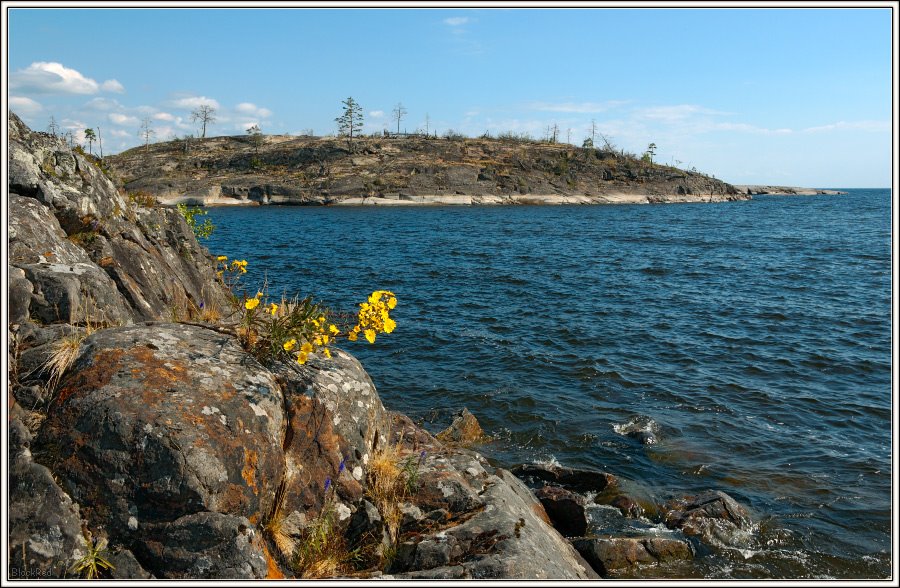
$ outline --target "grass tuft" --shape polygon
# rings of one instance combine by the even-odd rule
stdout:
[[[106,555],[107,539],[102,539],[97,541],[93,541],[88,533],[85,537],[87,541],[87,553],[73,564],[69,570],[82,576],[86,579],[95,579],[99,578],[101,574],[108,570],[113,570],[114,566],[106,559]]]

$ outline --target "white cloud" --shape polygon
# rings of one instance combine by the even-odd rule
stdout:
[[[120,129],[113,129],[108,132],[111,136],[119,138],[131,138],[134,136],[131,132]]]
[[[369,117],[372,118],[380,118],[384,117],[384,111],[380,110],[369,111]]]
[[[43,108],[41,104],[31,98],[15,96],[10,96],[8,105],[9,109],[20,115],[32,115],[40,112]]]
[[[167,121],[171,122],[176,120],[176,117],[174,115],[164,112],[159,112],[152,115],[155,120]]]
[[[90,110],[101,111],[120,110],[124,108],[117,100],[101,97],[97,97],[88,101],[84,106]]]
[[[252,103],[246,102],[238,104],[235,108],[236,111],[245,115],[266,118],[271,116],[272,112],[268,109],[260,107]]]
[[[64,66],[56,62],[34,62],[26,68],[10,74],[9,81],[9,88],[40,94],[95,94],[101,91],[124,92],[124,88],[117,80],[108,80],[100,84],[93,79],[86,77],[78,71]]]
[[[541,102],[534,102],[529,105],[530,110],[553,112],[576,113],[597,113],[604,112],[627,103],[626,101],[618,101],[613,100],[604,102],[582,102],[578,103],[574,102],[553,103]]]
[[[638,118],[666,123],[672,123],[681,122],[699,115],[725,115],[730,113],[718,111],[700,106],[694,105],[675,105],[671,106],[666,106],[652,107],[640,109],[635,112],[635,116]]]
[[[240,131],[245,132],[251,127],[259,124],[258,121],[247,120],[242,122],[236,123],[234,124],[234,128]]]
[[[454,27],[458,27],[468,23],[470,19],[467,17],[451,17],[443,20],[443,22],[449,26]]]
[[[841,121],[835,123],[803,129],[802,133],[814,133],[834,131],[842,131],[846,130],[853,131],[876,132],[891,132],[891,125],[889,121],[880,121],[864,120],[851,122]]]
[[[136,126],[139,122],[139,119],[136,117],[123,114],[119,113],[110,113],[108,116],[109,120],[116,124],[125,126],[126,125]]]
[[[203,96],[186,96],[172,100],[167,103],[169,106],[189,110],[193,110],[203,105],[209,106],[215,109],[219,109],[220,107],[219,103],[214,99]]]
[[[115,79],[104,81],[101,86],[102,90],[109,92],[120,93],[124,93],[125,89],[123,85]]]

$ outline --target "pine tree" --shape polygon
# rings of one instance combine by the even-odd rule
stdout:
[[[353,140],[354,134],[358,136],[363,126],[363,118],[362,109],[356,101],[352,97],[348,97],[348,99],[341,102],[344,106],[343,114],[334,120],[338,123],[338,130],[340,135],[347,137],[348,144],[348,148],[352,153],[353,147]]]

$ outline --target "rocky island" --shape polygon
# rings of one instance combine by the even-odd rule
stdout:
[[[689,202],[714,202],[749,199],[748,193],[707,175],[651,162],[610,149],[584,148],[519,139],[413,136],[359,137],[351,146],[343,138],[279,136],[230,136],[201,139],[183,139],[138,147],[104,159],[129,192],[144,192],[164,204],[230,205],[284,204],[305,205],[366,205],[575,204]]]
[[[9,122],[8,514],[8,578],[112,577],[121,579],[282,578],[317,577],[376,578],[584,579],[602,577],[694,575],[693,560],[711,549],[745,545],[754,531],[749,511],[719,490],[657,503],[611,473],[528,463],[506,470],[473,450],[483,434],[474,417],[463,410],[444,432],[434,435],[383,404],[371,379],[353,355],[335,348],[332,358],[314,354],[306,362],[263,361],[248,351],[237,325],[227,317],[232,295],[215,271],[217,259],[202,247],[179,211],[127,194],[92,157],[48,134],[32,132],[12,113]],[[196,202],[319,203],[349,200],[368,181],[374,197],[389,200],[435,193],[431,183],[445,177],[449,187],[467,186],[473,199],[497,197],[498,186],[526,181],[520,194],[566,193],[566,173],[550,177],[533,163],[583,165],[582,154],[562,147],[524,161],[521,173],[504,166],[516,156],[503,145],[452,143],[455,160],[414,173],[407,187],[398,184],[407,164],[389,155],[390,142],[352,157],[326,141],[311,151],[291,146],[259,153],[267,166],[285,165],[284,182],[262,184],[249,162],[243,174],[233,168],[252,152],[233,137],[195,143],[190,154],[166,162],[175,146],[150,146],[151,170],[171,166],[169,180],[135,172],[126,153],[113,165],[130,185],[170,201],[188,192]],[[666,199],[683,187],[685,196],[735,198],[731,186],[693,175],[668,179],[676,171],[627,164],[605,181],[627,183],[616,173],[642,175]],[[645,534],[621,536],[598,528],[591,514],[601,508],[607,519],[647,521]],[[330,167],[304,184],[296,180],[318,166]],[[488,146],[496,163],[486,164]],[[426,154],[434,143],[421,141]]]

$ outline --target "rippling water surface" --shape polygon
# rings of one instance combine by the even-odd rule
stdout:
[[[848,196],[790,197],[760,196],[751,201],[715,204],[531,207],[350,208],[315,207],[211,208],[216,230],[209,242],[210,252],[250,260],[249,287],[254,289],[266,275],[272,293],[312,293],[333,308],[351,310],[374,289],[391,289],[398,295],[397,330],[374,345],[349,345],[374,379],[386,405],[422,421],[432,432],[447,426],[453,411],[467,406],[495,439],[481,450],[500,465],[554,459],[568,466],[601,468],[633,481],[658,500],[709,488],[722,489],[750,507],[760,524],[751,549],[725,550],[702,557],[689,574],[734,578],[887,577],[891,570],[890,190],[851,190]],[[659,443],[646,447],[616,432],[632,421],[650,422],[658,431]]]

